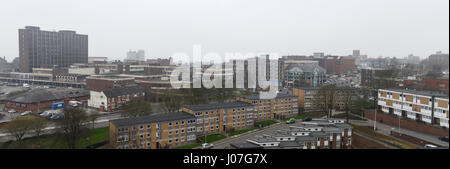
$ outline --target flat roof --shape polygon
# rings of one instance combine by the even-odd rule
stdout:
[[[256,95],[241,96],[239,97],[251,100],[271,100],[269,99],[261,99],[259,94],[254,94]],[[274,98],[290,98],[295,96],[291,95],[290,95],[282,93],[277,93],[277,96]]]
[[[197,111],[209,110],[218,109],[224,109],[246,107],[251,107],[252,105],[248,103],[236,101],[231,101],[233,102],[219,103],[205,104],[195,105],[191,105],[184,106],[182,107],[186,108],[190,110]]]
[[[164,113],[146,116],[140,117],[129,118],[114,120],[109,121],[117,127],[126,126],[149,123],[156,122],[164,122],[182,120],[195,119],[195,116],[185,112],[173,112],[169,113]]]
[[[242,142],[244,143],[234,143],[230,144],[230,146],[240,149],[260,149],[264,147],[259,146],[259,145],[247,142]]]
[[[429,96],[433,96],[448,97],[448,94],[445,94],[441,92],[433,91],[420,90],[416,90],[400,89],[390,88],[388,89],[378,89],[380,90],[393,91],[395,92],[406,93],[418,95]]]
[[[259,143],[268,143],[277,142],[281,142],[279,141],[278,141],[274,138],[260,138],[254,137],[256,138],[251,138],[246,141],[253,141]]]

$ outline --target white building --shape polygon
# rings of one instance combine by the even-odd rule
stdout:
[[[409,90],[393,89],[380,89],[378,92],[378,105],[383,113],[392,114],[399,116],[406,117],[413,120],[419,120],[429,124],[436,124],[445,127],[449,127],[448,121],[449,117],[448,95],[440,94],[436,92],[422,91]]]

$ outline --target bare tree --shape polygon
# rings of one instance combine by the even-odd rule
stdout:
[[[30,120],[29,117],[16,117],[11,121],[6,124],[3,128],[4,131],[9,134],[14,136],[17,142],[18,140],[19,144],[23,138],[24,135],[30,130],[30,126],[29,124]]]
[[[71,108],[67,107],[69,108],[64,109],[64,115],[65,117],[57,122],[62,131],[63,138],[64,138],[67,144],[68,148],[75,149],[78,141],[86,132],[87,134],[88,129],[85,125],[86,121],[87,123],[89,118],[87,114],[83,109],[79,108]]]
[[[168,90],[164,96],[163,97],[163,101],[161,109],[166,112],[171,112],[179,110],[181,106],[181,102],[180,95],[174,92],[176,91],[172,90]]]
[[[315,98],[316,103],[320,110],[327,114],[327,117],[331,117],[332,115],[332,111],[336,103],[336,96],[337,90],[336,92],[336,87],[333,83],[333,85],[330,85],[322,86],[318,92]]]
[[[92,129],[96,128],[95,127],[95,122],[100,116],[99,112],[96,110],[94,110],[94,112],[93,110],[89,116],[89,119],[92,123]]]
[[[42,117],[36,116],[32,118],[31,119],[29,125],[31,130],[34,132],[35,136],[38,140],[38,144],[40,147],[40,136],[47,125],[47,120]]]
[[[346,117],[347,124],[349,121],[349,112],[352,108],[353,102],[354,101],[353,98],[355,95],[355,94],[353,90],[343,90],[344,102]]]
[[[144,116],[152,114],[152,108],[151,104],[143,99],[133,99],[135,100],[131,100],[127,105],[125,105],[123,110],[120,114],[124,117],[137,117]]]

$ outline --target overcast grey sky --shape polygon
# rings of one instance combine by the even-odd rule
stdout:
[[[290,54],[300,54],[309,55],[315,52],[324,52],[328,54],[347,55],[354,49],[359,49],[370,57],[387,56],[404,57],[411,53],[424,58],[437,51],[449,52],[449,0],[443,0],[7,0],[0,3],[0,56],[6,56],[9,61],[18,56],[18,29],[28,25],[40,27],[44,30],[74,30],[79,33],[89,35],[89,56],[104,56],[112,59],[123,59],[128,50],[145,49],[148,58],[167,57],[177,52],[191,53],[193,44],[201,44],[204,52],[275,52],[283,55]]]

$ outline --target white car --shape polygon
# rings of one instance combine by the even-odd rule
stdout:
[[[436,148],[439,147],[431,144],[427,144],[423,147],[428,148]]]
[[[17,112],[13,109],[12,109],[7,112],[9,113],[15,113]]]
[[[215,145],[208,143],[204,143],[203,145],[202,143],[202,148],[205,149],[210,149]]]
[[[29,111],[26,111],[20,114],[21,116],[25,116],[31,114],[33,112]]]
[[[39,115],[42,116],[48,116],[52,114],[51,112],[47,111],[44,112]]]

